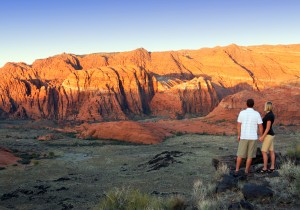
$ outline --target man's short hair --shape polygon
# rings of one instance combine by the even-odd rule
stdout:
[[[247,107],[252,108],[254,105],[254,100],[252,99],[248,99],[247,102]]]

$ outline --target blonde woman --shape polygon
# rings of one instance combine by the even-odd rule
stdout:
[[[262,149],[261,149],[263,157],[263,163],[264,165],[262,171],[261,169],[261,173],[272,172],[275,170],[275,158],[274,143],[273,143],[275,135],[273,130],[272,127],[273,124],[275,119],[275,115],[273,114],[272,109],[273,109],[272,102],[266,102],[265,105],[264,110],[266,113],[264,117],[263,118],[263,130],[264,130],[263,134],[259,139],[262,143]],[[270,153],[271,163],[271,165],[269,169],[267,168],[268,164],[268,152]]]

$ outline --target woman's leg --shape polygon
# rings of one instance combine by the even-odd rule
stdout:
[[[273,142],[274,136],[268,135],[264,138],[264,140],[262,145],[262,149],[261,149],[263,157],[264,166],[263,170],[267,169],[268,162],[268,158],[267,151],[270,151],[270,155],[272,163],[270,168],[273,169],[274,169],[275,163],[275,159],[274,146]]]
[[[263,159],[263,163],[264,167],[263,165],[263,170],[267,170],[268,161],[268,157],[267,152],[262,151]]]
[[[270,150],[270,152],[271,164],[270,169],[275,169],[275,152]]]

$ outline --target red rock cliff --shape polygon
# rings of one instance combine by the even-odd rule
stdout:
[[[176,117],[183,117],[188,114],[204,116],[212,111],[225,96],[244,90],[254,90],[258,93],[269,87],[279,87],[284,83],[299,83],[300,71],[300,45],[272,46],[260,46],[242,47],[234,45],[219,47],[196,50],[188,50],[164,52],[149,52],[142,48],[133,51],[120,53],[100,53],[80,56],[69,54],[63,54],[35,61],[32,65],[21,63],[9,63],[0,69],[0,117],[32,118],[36,119],[43,118],[62,120],[76,120],[93,121],[127,119],[148,115]]]

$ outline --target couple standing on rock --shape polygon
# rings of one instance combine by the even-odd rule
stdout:
[[[252,162],[252,158],[256,158],[257,144],[258,140],[262,143],[262,149],[261,149],[263,157],[263,167],[260,173],[273,172],[275,169],[275,156],[273,140],[274,138],[274,133],[272,127],[275,117],[272,111],[272,102],[266,102],[265,105],[264,110],[266,113],[262,120],[259,113],[253,109],[254,105],[254,99],[247,99],[247,109],[240,112],[237,120],[238,140],[239,144],[238,146],[236,166],[235,175],[237,175],[239,171],[243,158],[247,158],[246,163],[245,173],[249,174],[249,170]],[[267,168],[268,164],[268,152],[270,152],[271,161],[271,165],[269,169]],[[260,136],[258,139],[257,128],[259,131]]]

